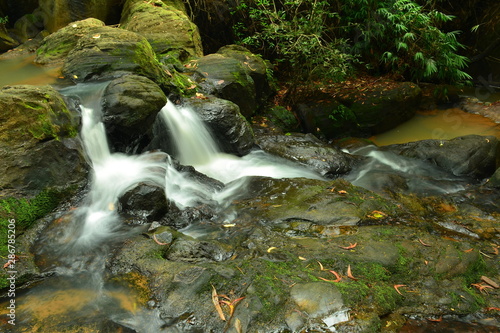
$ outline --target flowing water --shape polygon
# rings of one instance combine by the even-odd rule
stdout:
[[[19,325],[26,327],[44,321],[73,325],[86,322],[86,318],[93,317],[128,327],[140,332],[160,332],[161,321],[156,310],[136,309],[133,295],[126,289],[104,282],[106,263],[113,246],[142,231],[143,228],[125,227],[116,209],[119,197],[142,182],[164,188],[166,197],[181,209],[204,202],[225,207],[244,189],[246,176],[253,175],[281,178],[286,177],[321,177],[308,169],[271,156],[261,151],[254,152],[242,158],[220,152],[214,140],[194,111],[186,108],[178,108],[169,101],[160,113],[170,131],[178,153],[175,157],[182,163],[194,166],[198,170],[226,184],[221,190],[202,183],[188,173],[177,170],[170,156],[161,151],[149,152],[138,155],[127,155],[110,151],[99,103],[107,83],[78,85],[60,90],[63,95],[79,99],[82,123],[81,137],[87,160],[91,168],[90,189],[83,205],[57,220],[40,238],[37,252],[38,264],[54,277],[47,279],[18,298]]]

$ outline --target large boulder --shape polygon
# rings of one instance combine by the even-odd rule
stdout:
[[[35,195],[48,188],[64,191],[84,182],[86,175],[86,166],[78,140],[76,139],[78,124],[76,116],[69,111],[60,94],[49,86],[36,87],[32,86],[7,86],[0,90],[0,194],[11,196],[30,196]]]
[[[45,29],[50,32],[54,32],[65,26],[71,22],[85,19],[91,17],[104,21],[109,24],[116,24],[118,20],[121,0],[95,0],[91,1],[79,0],[39,0],[39,10],[41,11],[44,23]]]
[[[320,174],[327,177],[336,177],[340,175],[348,173],[362,158],[347,154],[332,146],[324,143],[311,134],[306,134],[294,133],[290,135],[264,135],[256,138],[256,142],[264,151],[299,163],[313,169]]]
[[[157,54],[166,54],[172,52],[176,53],[181,61],[187,60],[190,57],[199,57],[203,55],[200,36],[197,27],[189,18],[185,12],[175,7],[176,3],[169,4],[159,1],[128,0],[123,9],[121,21],[121,28],[138,33],[147,39]]]
[[[207,97],[202,99],[193,98],[186,100],[186,104],[196,110],[201,119],[206,123],[217,140],[221,150],[227,153],[238,155],[245,155],[250,151],[254,144],[253,132],[249,123],[241,114],[237,105],[230,101],[221,99],[214,97]]]
[[[257,102],[261,104],[265,102],[272,92],[268,79],[268,71],[270,65],[263,60],[262,57],[254,54],[244,47],[239,45],[228,45],[219,49],[216,53],[238,60],[243,66],[243,68],[249,76],[253,79],[255,86]]]
[[[495,170],[497,147],[499,143],[498,139],[492,136],[467,135],[449,140],[438,140],[434,139],[387,146],[380,149],[392,151],[404,156],[414,158],[432,163],[457,176],[465,176],[480,179],[491,176]]]
[[[122,77],[112,80],[106,88],[103,95],[103,121],[106,127],[109,139],[115,150],[120,151],[135,150],[143,148],[146,143],[140,142],[150,130],[158,113],[167,102],[167,98],[159,86],[148,78],[136,75],[124,75]]]
[[[414,116],[421,98],[421,90],[416,84],[405,82],[379,81],[381,82],[361,82],[355,85],[336,88],[331,91],[320,91],[314,92],[300,99],[296,104],[295,111],[301,120],[305,130],[312,133],[320,132],[328,138],[336,138],[348,135],[359,136],[359,135],[368,136],[386,131],[393,128]]]
[[[61,72],[66,76],[76,81],[84,81],[128,73],[133,73],[147,77],[159,84],[166,82],[166,74],[157,61],[153,50],[147,40],[138,34],[130,31],[109,27],[96,27],[83,36],[78,41],[73,49],[69,52]]]
[[[216,96],[220,98],[232,101],[240,107],[240,112],[247,118],[251,117],[255,112],[257,108],[256,89],[254,81],[242,62],[232,57],[228,57],[221,54],[211,54],[192,62],[187,66],[194,70],[193,76],[203,93]]]
[[[105,26],[104,22],[94,18],[89,18],[84,20],[73,22],[62,28],[56,32],[46,37],[36,52],[35,63],[43,65],[53,65],[62,63],[66,58],[68,54],[76,45],[80,38],[93,33],[93,29]]]

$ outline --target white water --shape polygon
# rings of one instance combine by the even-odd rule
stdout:
[[[146,153],[139,155],[128,155],[110,152],[104,125],[101,121],[100,111],[94,102],[94,108],[82,106],[82,131],[81,135],[86,154],[92,167],[92,179],[88,205],[79,209],[84,221],[77,244],[89,246],[112,236],[120,228],[120,220],[115,208],[118,200],[122,195],[140,183],[148,183],[164,188],[167,199],[173,202],[181,209],[204,203],[216,203],[222,207],[227,206],[244,188],[246,176],[264,176],[277,178],[296,177],[321,178],[317,174],[299,165],[293,165],[287,161],[273,157],[261,151],[254,152],[242,158],[220,152],[209,131],[193,110],[186,108],[178,108],[169,101],[161,111],[161,115],[169,129],[178,152],[176,157],[183,165],[191,165],[201,172],[226,184],[222,190],[218,191],[187,173],[180,172],[174,167],[170,156],[163,152]]]
[[[395,175],[400,177],[405,182],[408,187],[408,192],[426,194],[430,195],[451,193],[463,190],[466,179],[454,176],[433,165],[424,162],[398,155],[394,153],[385,151],[381,151],[375,146],[367,146],[350,152],[354,154],[369,157],[369,160],[360,167],[352,171],[346,178],[350,182],[355,185],[375,191],[383,190],[387,185],[381,176],[386,175]]]
[[[239,157],[221,152],[211,135],[195,111],[189,108],[177,107],[169,101],[162,109],[160,114],[165,123],[173,133],[172,137],[178,153],[177,159],[184,165],[191,165],[198,171],[226,184],[248,176],[263,176],[275,178],[294,178],[301,177],[317,179],[322,179],[318,174],[306,168],[283,159],[272,156],[260,150],[253,151],[243,157]]]

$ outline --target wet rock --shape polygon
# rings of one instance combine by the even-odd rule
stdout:
[[[96,27],[92,29],[86,34],[80,37],[75,46],[68,54],[62,69],[62,73],[67,77],[78,82],[112,77],[113,75],[118,76],[125,73],[131,73],[147,77],[161,86],[163,84],[168,81],[167,76],[157,61],[153,50],[147,40],[139,34],[122,29],[115,28],[107,27]]]
[[[110,142],[117,151],[140,151],[149,142],[147,134],[151,132],[151,129],[158,113],[167,102],[167,98],[159,86],[148,78],[136,75],[126,75],[119,78],[112,80],[106,88],[103,95],[103,121],[105,125]]]
[[[306,312],[310,317],[315,318],[323,316],[335,311],[340,310],[343,306],[342,296],[334,285],[322,282],[298,284],[291,288],[290,293],[292,300],[296,303],[300,310]]]
[[[496,153],[499,143],[497,138],[490,136],[469,135],[447,140],[425,140],[403,144],[392,145],[384,147],[381,149],[392,151],[404,156],[429,162],[457,176],[466,176],[478,179],[482,179],[493,174],[495,167]]]
[[[46,37],[36,52],[35,63],[43,65],[54,65],[62,63],[65,59],[70,51],[74,48],[81,37],[85,35],[92,34],[94,29],[97,27],[103,27],[105,23],[95,18],[89,18],[84,20],[73,22],[64,27],[52,34]]]
[[[4,24],[0,24],[0,52],[4,52],[13,48],[19,45],[19,42],[12,38],[6,28]]]
[[[362,158],[347,154],[332,146],[324,143],[312,135],[308,134],[294,133],[290,135],[265,135],[256,138],[256,142],[264,151],[302,164],[318,172],[320,175],[333,178],[349,172]]]
[[[134,218],[134,220],[139,220],[139,223],[150,222],[159,219],[167,213],[169,209],[169,206],[165,194],[164,189],[159,187],[145,184],[140,184],[133,189],[125,193],[119,200],[119,212],[125,213],[125,214]]]
[[[237,105],[230,101],[221,99],[214,97],[208,97],[205,99],[199,99],[193,98],[186,100],[186,105],[193,108],[204,122],[206,123],[217,140],[220,148],[224,152],[241,156],[247,154],[253,148],[254,142],[253,132],[249,123],[241,114]]]
[[[198,57],[203,55],[201,40],[197,27],[189,18],[185,12],[167,3],[160,1],[145,2],[140,0],[128,0],[124,6],[120,23],[121,28],[138,33],[146,38],[151,45],[155,53],[159,55],[170,53],[175,53],[181,62],[185,62],[189,58],[194,56]]]
[[[232,256],[233,250],[215,242],[211,242],[183,239],[177,239],[169,249],[166,255],[167,259],[172,261],[193,262],[222,261],[229,259]]]
[[[253,217],[271,224],[299,222],[311,222],[318,225],[329,226],[353,226],[363,218],[372,209],[387,210],[392,206],[384,199],[372,197],[371,192],[353,186],[343,180],[325,181],[299,178],[287,179],[273,179],[257,177],[252,177],[246,187],[246,191],[238,200],[237,209],[246,218]],[[364,201],[365,205],[357,205]],[[365,204],[373,201],[373,205]]]
[[[213,95],[220,98],[228,100],[239,106],[241,114],[247,118],[251,117],[255,112],[257,108],[256,89],[254,81],[243,64],[237,59],[219,54],[210,54],[199,59],[194,62],[194,68],[193,79],[195,79],[203,93],[207,95]]]
[[[498,168],[495,172],[490,178],[489,181],[489,185],[495,187],[499,188],[500,186],[500,168]]]
[[[73,188],[84,183],[86,175],[86,166],[79,141],[76,139],[78,124],[77,115],[69,111],[60,94],[51,87],[47,86],[38,87],[23,85],[25,86],[7,86],[0,90],[0,117],[1,121],[0,132],[0,187],[4,194],[8,192],[21,194],[21,193],[34,195],[49,187],[63,191]]]

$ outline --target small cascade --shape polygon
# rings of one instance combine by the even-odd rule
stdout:
[[[172,133],[171,138],[179,155],[175,157],[183,164],[193,166],[198,171],[226,184],[250,176],[263,176],[275,178],[295,178],[300,177],[316,179],[322,179],[317,173],[290,161],[270,155],[261,150],[255,150],[244,156],[239,157],[221,152],[215,141],[205,125],[193,109],[182,107],[177,107],[170,102],[161,110],[160,115],[168,128]]]

